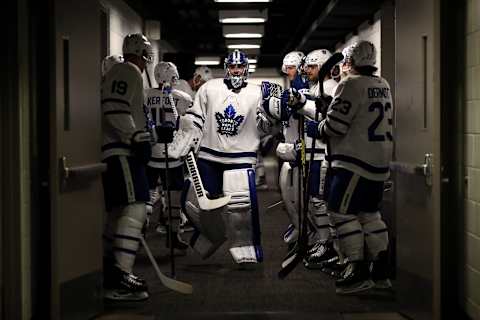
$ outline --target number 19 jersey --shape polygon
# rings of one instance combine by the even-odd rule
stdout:
[[[344,168],[354,172],[370,180],[383,181],[389,177],[389,165],[392,155],[392,101],[389,83],[382,77],[358,75],[350,75],[340,82],[337,88],[332,102],[328,110],[326,118],[322,121],[320,128],[322,135],[329,135],[329,159],[334,167]]]

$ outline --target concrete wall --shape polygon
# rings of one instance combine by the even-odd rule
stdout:
[[[468,179],[468,185],[465,194],[465,230],[464,237],[465,259],[465,268],[464,272],[465,276],[465,308],[468,315],[474,319],[480,319],[480,90],[477,89],[480,82],[480,0],[468,0],[466,35],[467,49],[466,92],[465,129],[464,135],[465,147],[465,160],[466,172]]]

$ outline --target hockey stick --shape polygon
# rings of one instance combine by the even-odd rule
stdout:
[[[308,220],[307,222],[308,209],[307,205],[310,194],[310,183],[309,183],[314,157],[316,139],[312,139],[312,143],[310,155],[309,171],[306,180],[306,190],[304,198],[303,214],[300,219],[301,223],[300,235],[296,245],[289,253],[282,263],[282,268],[279,272],[278,275],[280,279],[284,279],[289,273],[295,269],[299,262],[303,260],[307,252],[308,239],[307,232],[307,228]],[[323,80],[333,67],[343,59],[343,55],[339,52],[332,55],[322,66],[318,74],[320,93],[320,97],[324,95]],[[315,115],[315,121],[318,121],[318,117],[320,111],[317,104]],[[303,126],[303,121],[298,124]]]
[[[194,156],[193,151],[190,151],[187,155],[186,160],[187,168],[191,177],[192,177],[195,192],[199,205],[202,210],[211,210],[219,208],[224,206],[230,201],[231,197],[230,195],[215,199],[209,199],[207,196],[200,177]]]
[[[148,257],[155,269],[157,276],[164,286],[174,291],[185,294],[192,294],[194,288],[190,284],[173,279],[163,274],[160,269],[147,244],[146,243],[145,239],[141,236],[141,242],[146,252]]]

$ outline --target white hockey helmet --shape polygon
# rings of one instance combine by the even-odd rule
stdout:
[[[305,63],[306,66],[311,65],[318,65],[319,69],[332,55],[329,50],[325,49],[319,49],[317,50],[312,51],[306,56]]]
[[[356,43],[349,47],[347,47],[344,53],[344,60],[350,62],[352,66],[362,67],[365,66],[375,66],[376,62],[376,49],[372,42],[363,40]]]
[[[154,70],[154,77],[156,81],[160,86],[160,84],[164,84],[166,83],[170,85],[176,84],[179,78],[179,74],[176,65],[171,62],[160,61],[155,67]]]
[[[194,73],[194,77],[199,76],[200,76],[201,80],[204,80],[205,82],[213,78],[212,72],[211,69],[206,66],[199,66],[201,67],[197,67]]]
[[[104,76],[115,64],[124,62],[123,56],[122,55],[114,54],[112,55],[106,56],[102,61],[102,76]]]
[[[232,52],[228,54],[224,61],[225,77],[226,80],[229,81],[233,88],[237,89],[243,86],[248,78],[248,69],[249,67],[247,54],[237,49]],[[228,67],[232,65],[240,65],[244,67],[244,72],[240,75],[232,75]]]
[[[147,38],[143,35],[139,33],[134,34],[129,34],[124,38],[122,50],[124,56],[128,54],[132,54],[140,57],[147,63],[151,63],[153,60],[153,49],[151,44]]]
[[[297,51],[292,51],[285,55],[283,59],[282,67],[281,69],[283,73],[287,73],[287,66],[295,66],[297,70],[301,70],[300,69],[302,62],[303,57],[305,56],[303,52]]]

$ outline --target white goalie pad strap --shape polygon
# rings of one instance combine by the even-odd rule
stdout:
[[[295,144],[291,143],[280,143],[277,145],[276,152],[277,156],[281,159],[287,161],[295,161],[297,156],[297,152],[295,148]]]
[[[223,189],[225,194],[232,196],[227,206],[227,221],[228,227],[232,236],[232,248],[240,248],[252,246],[254,250],[233,250],[237,253],[242,252],[246,254],[249,252],[255,252],[255,262],[263,261],[263,254],[260,241],[260,226],[258,212],[258,208],[255,184],[255,171],[252,169],[237,169],[235,170],[228,170],[224,172],[223,179]],[[233,258],[236,260],[251,259],[246,256],[242,258],[238,256]]]
[[[186,156],[188,152],[192,149],[194,150],[194,154],[198,150],[202,136],[202,132],[199,128],[195,126],[190,118],[185,117],[181,117],[179,130],[176,132],[173,140],[168,146],[169,157],[176,159]]]
[[[185,189],[181,199],[183,211],[195,227],[195,231],[190,240],[190,246],[204,259],[205,259],[212,255],[226,240],[226,229],[224,221],[224,216],[225,207],[207,211],[200,209],[197,198],[193,189],[193,185],[190,178],[185,181]]]
[[[255,263],[259,262],[257,258],[256,246],[250,245],[252,246],[233,247],[229,249],[230,252],[234,260],[237,264],[248,263]]]
[[[116,263],[123,271],[131,272],[139,245],[141,235],[141,231],[146,219],[146,208],[144,203],[134,203],[124,207],[121,212],[114,229],[113,251]]]
[[[281,169],[280,174],[280,187],[282,199],[286,207],[287,214],[290,222],[295,228],[297,230],[299,229],[298,212],[298,168],[292,168],[288,162],[284,162]]]

